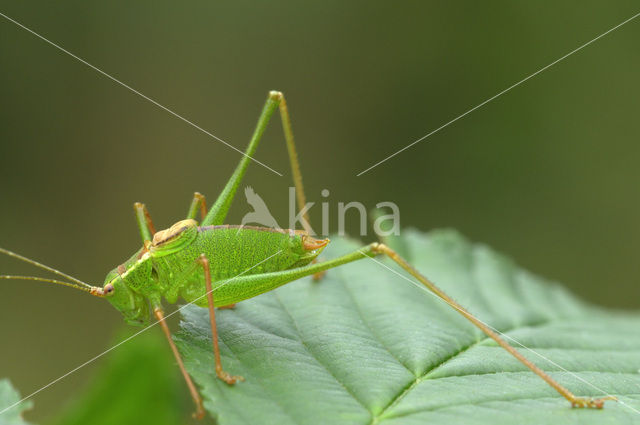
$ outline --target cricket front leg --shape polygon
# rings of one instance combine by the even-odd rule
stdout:
[[[196,219],[197,214],[199,210],[201,215],[201,220],[204,220],[207,214],[207,209],[206,200],[205,196],[198,192],[195,192],[187,215],[187,219]]]
[[[154,308],[154,315],[160,324],[165,335],[168,341],[172,351],[176,359],[181,372],[185,380],[191,396],[196,406],[196,412],[192,415],[197,419],[202,419],[205,415],[205,411],[203,407],[202,399],[199,393],[186,370],[183,361],[173,340],[168,326],[165,321],[163,311],[159,308]]]
[[[215,369],[217,377],[230,385],[234,384],[239,380],[243,382],[244,378],[240,376],[234,376],[224,371],[222,367],[219,349],[217,329],[215,315],[215,310],[210,270],[210,265],[209,261],[203,253],[197,261],[202,265],[204,272],[210,320],[213,345],[213,349],[215,362]]]
[[[151,241],[153,236],[156,232],[156,230],[150,215],[145,205],[137,201],[134,205],[134,210],[136,215],[136,219],[137,223],[143,243],[147,243]]]

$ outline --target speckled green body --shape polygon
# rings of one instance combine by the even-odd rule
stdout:
[[[113,295],[107,299],[124,314],[128,322],[135,324],[144,324],[148,322],[149,308],[161,307],[162,299],[174,304],[179,298],[203,307],[207,305],[204,271],[197,259],[204,254],[209,261],[212,279],[213,293],[216,307],[232,304],[268,291],[294,279],[261,279],[264,274],[297,268],[308,265],[323,248],[311,249],[305,243],[308,236],[300,232],[267,228],[232,226],[228,225],[199,227],[194,220],[183,220],[170,228],[155,235],[153,242],[144,247],[123,264],[109,273],[106,280],[116,288]]]

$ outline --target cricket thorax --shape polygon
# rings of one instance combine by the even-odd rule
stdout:
[[[150,249],[153,250],[162,249],[162,247],[173,244],[178,241],[182,241],[182,243],[189,242],[195,238],[197,230],[197,222],[192,219],[185,219],[177,222],[169,228],[164,230],[159,231],[154,234]]]

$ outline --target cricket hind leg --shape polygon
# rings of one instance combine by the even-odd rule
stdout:
[[[205,415],[205,411],[203,407],[202,399],[198,391],[186,370],[183,361],[173,340],[169,329],[166,323],[162,309],[156,308],[154,311],[154,315],[160,324],[163,331],[168,341],[172,351],[176,359],[181,372],[185,380],[191,396],[196,406],[196,412],[192,415],[197,419],[202,419]]]
[[[145,205],[137,201],[134,205],[134,210],[136,215],[136,219],[137,223],[143,243],[147,243],[151,241],[153,236],[156,232],[156,230],[150,215]]]
[[[265,129],[277,106],[279,110],[285,139],[296,193],[297,204],[301,214],[302,223],[306,231],[310,232],[311,227],[302,178],[288,107],[283,93],[276,91],[271,91],[264,106],[253,135],[245,152],[233,174],[212,207],[203,219],[201,225],[203,226],[224,224],[226,216],[251,159],[255,152]],[[313,279],[317,281],[321,279],[326,272],[321,272],[314,275]],[[312,263],[317,263],[318,259],[314,259]]]
[[[496,332],[457,303],[443,291],[419,272],[395,251],[383,243],[376,242],[344,255],[322,262],[294,269],[257,275],[241,276],[234,279],[239,288],[244,284],[249,282],[258,285],[269,282],[272,290],[286,283],[368,257],[373,257],[380,254],[385,255],[391,259],[433,293],[451,306],[517,359],[569,401],[573,407],[602,408],[606,400],[618,400],[612,396],[608,396],[601,398],[577,397],[571,392],[526,358],[503,339]],[[224,287],[218,290],[221,296],[226,296]]]
[[[281,120],[287,146],[288,155],[290,160],[290,166],[296,192],[296,199],[299,211],[302,215],[303,226],[307,232],[311,230],[310,219],[308,211],[300,167],[294,140],[290,116],[288,110],[287,104],[283,94],[279,92],[274,92],[279,94],[281,99],[279,105]],[[314,274],[312,277],[314,281],[319,281],[326,275],[326,271],[322,271]],[[313,263],[319,262],[318,258],[314,258]]]
[[[215,314],[215,310],[212,285],[211,281],[210,264],[206,256],[203,254],[199,257],[198,261],[202,266],[204,271],[206,290],[210,320],[213,345],[213,350],[215,362],[215,369],[217,377],[228,384],[231,385],[235,384],[238,380],[243,382],[244,378],[240,376],[233,376],[223,370],[221,362],[217,329]]]
[[[191,203],[189,209],[187,216],[187,219],[196,219],[197,214],[199,210],[201,215],[201,220],[204,220],[207,214],[206,197],[199,192],[195,192]]]
[[[245,153],[225,187],[203,220],[201,225],[203,226],[223,224],[235,195],[264,132],[276,108],[279,108],[283,128],[296,192],[297,203],[302,215],[303,223],[309,223],[309,217],[306,206],[306,199],[302,182],[302,178],[289,114],[286,102],[283,93],[276,91],[271,91],[264,106],[256,127]]]

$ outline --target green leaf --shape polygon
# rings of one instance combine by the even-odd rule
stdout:
[[[79,391],[80,396],[71,403],[54,423],[58,425],[93,425],[134,424],[175,425],[182,419],[189,418],[185,415],[184,396],[179,375],[168,346],[159,329],[153,329],[137,336],[111,352],[106,362],[100,369],[86,391]],[[125,339],[127,335],[123,331],[114,344]]]
[[[230,373],[244,376],[247,380],[230,387],[215,378],[208,312],[193,305],[185,309],[178,342],[190,372],[201,388],[207,410],[223,424],[390,424],[491,423],[571,424],[640,423],[640,315],[599,310],[581,302],[561,288],[516,267],[512,262],[482,245],[473,245],[452,231],[436,231],[426,235],[408,230],[397,242],[409,261],[479,318],[555,363],[551,363],[523,348],[522,353],[578,395],[602,396],[606,393],[618,395],[620,402],[607,402],[604,410],[574,409],[558,393],[485,336],[448,305],[369,258],[330,271],[320,283],[306,278],[239,304],[235,309],[217,312],[223,367]],[[360,247],[356,242],[341,239],[332,241],[325,257],[333,257]],[[394,263],[379,256],[378,260],[396,270]]]
[[[28,425],[28,423],[22,419],[22,413],[26,410],[30,409],[33,404],[29,401],[23,402],[16,405],[21,399],[21,397],[17,390],[13,388],[9,380],[5,378],[6,379],[0,379],[0,412],[5,411],[0,414],[0,425]]]

